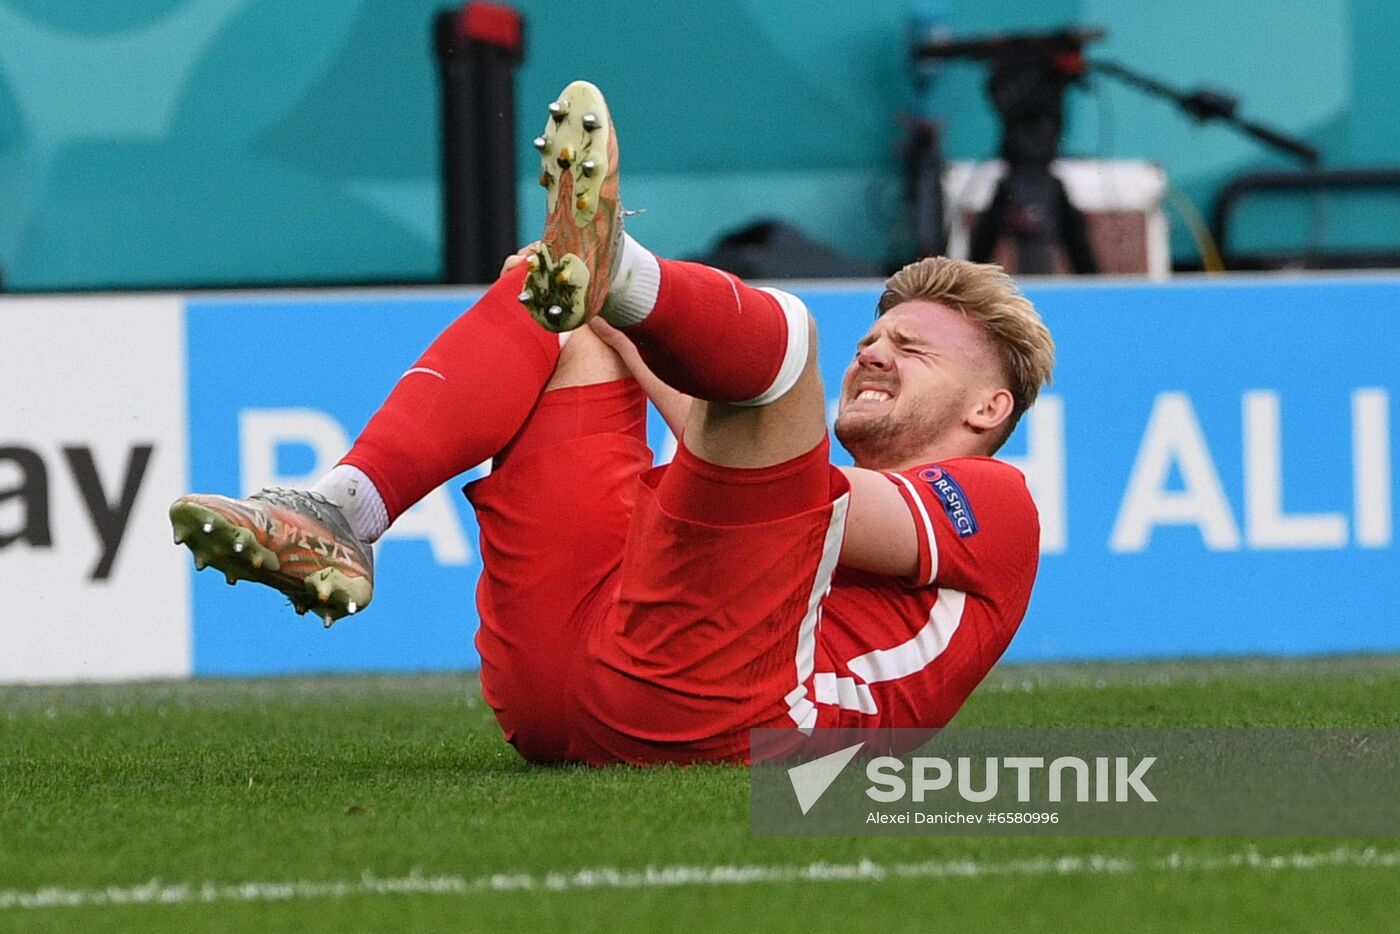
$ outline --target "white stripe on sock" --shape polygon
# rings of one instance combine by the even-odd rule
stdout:
[[[809,313],[803,301],[792,294],[771,288],[760,289],[776,298],[787,320],[787,343],[780,368],[772,384],[758,396],[746,401],[734,403],[741,406],[763,406],[771,403],[790,391],[804,370],[807,361],[809,345]]]
[[[434,369],[422,367],[413,367],[403,373],[400,379],[415,373],[420,373],[433,376],[441,380],[446,381],[446,377],[441,373]]]

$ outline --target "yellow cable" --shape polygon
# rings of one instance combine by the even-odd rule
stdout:
[[[1217,245],[1203,217],[1196,206],[1188,196],[1174,188],[1168,187],[1166,191],[1167,200],[1171,203],[1186,225],[1201,255],[1204,269],[1208,274],[1219,274],[1225,272],[1225,267]]]

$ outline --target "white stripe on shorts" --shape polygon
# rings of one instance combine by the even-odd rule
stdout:
[[[872,715],[878,713],[878,708],[868,686],[850,677],[839,677],[833,672],[819,672],[814,677],[814,686],[817,703],[833,704],[843,709],[858,711],[863,714]]]

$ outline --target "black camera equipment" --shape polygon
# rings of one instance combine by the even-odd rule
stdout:
[[[971,234],[968,257],[982,263],[991,258],[999,242],[1009,234],[1015,245],[1017,271],[1026,274],[1053,273],[1056,247],[1063,249],[1075,273],[1095,273],[1099,266],[1088,237],[1083,214],[1070,201],[1063,185],[1048,169],[1058,154],[1066,89],[1091,71],[1120,80],[1139,90],[1167,99],[1198,121],[1219,120],[1281,152],[1315,167],[1321,159],[1316,148],[1267,126],[1238,117],[1238,99],[1218,89],[1201,88],[1185,93],[1116,62],[1085,59],[1083,46],[1106,37],[1103,29],[1090,27],[1069,27],[1052,32],[996,35],[961,40],[933,39],[913,49],[916,60],[963,59],[990,63],[987,91],[1004,124],[1000,152],[1007,171],[995,190],[990,206],[976,218]]]
[[[1097,273],[1098,264],[1087,235],[1083,214],[1071,203],[1061,181],[1048,169],[1057,155],[1063,124],[1064,96],[1067,86],[1082,79],[1086,66],[1082,46],[1105,35],[1100,29],[1069,28],[1053,32],[999,35],[965,40],[932,40],[915,51],[923,59],[966,59],[991,63],[987,91],[1004,124],[999,156],[1006,162],[1006,174],[997,185],[990,206],[978,216],[971,233],[969,257],[978,262],[989,261],[1001,239],[1010,235],[1015,245],[1018,271],[1025,274],[1053,273],[1056,248],[1062,246],[1075,273]]]
[[[1285,154],[1301,160],[1310,168],[1316,168],[1320,162],[1320,153],[1315,147],[1262,124],[1239,117],[1237,113],[1239,103],[1236,97],[1221,89],[1204,87],[1187,92],[1180,91],[1133,69],[1111,61],[1097,59],[1090,62],[1090,68],[1096,73],[1115,78],[1143,92],[1169,100],[1198,122],[1218,120]]]

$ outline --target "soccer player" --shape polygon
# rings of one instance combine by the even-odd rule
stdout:
[[[530,760],[639,763],[744,760],[750,727],[929,727],[943,726],[1005,650],[1026,610],[1038,564],[1037,512],[1019,471],[991,458],[1051,374],[1054,344],[1036,312],[1001,269],[938,257],[911,264],[889,278],[875,319],[844,376],[835,431],[859,466],[840,470],[831,463],[813,321],[798,297],[750,286],[719,270],[657,257],[621,231],[617,135],[601,93],[575,81],[558,98],[538,139],[549,210],[542,240],[510,260],[502,277],[407,370],[342,462],[310,491],[268,490],[243,500],[188,495],[170,508],[177,540],[230,577],[269,584],[330,622],[364,608],[372,596],[371,544],[404,509],[456,474],[490,457],[494,470],[466,490],[479,518],[483,567],[478,589],[482,688],[509,741]],[[644,433],[648,391],[681,441],[673,463],[653,469]]]

